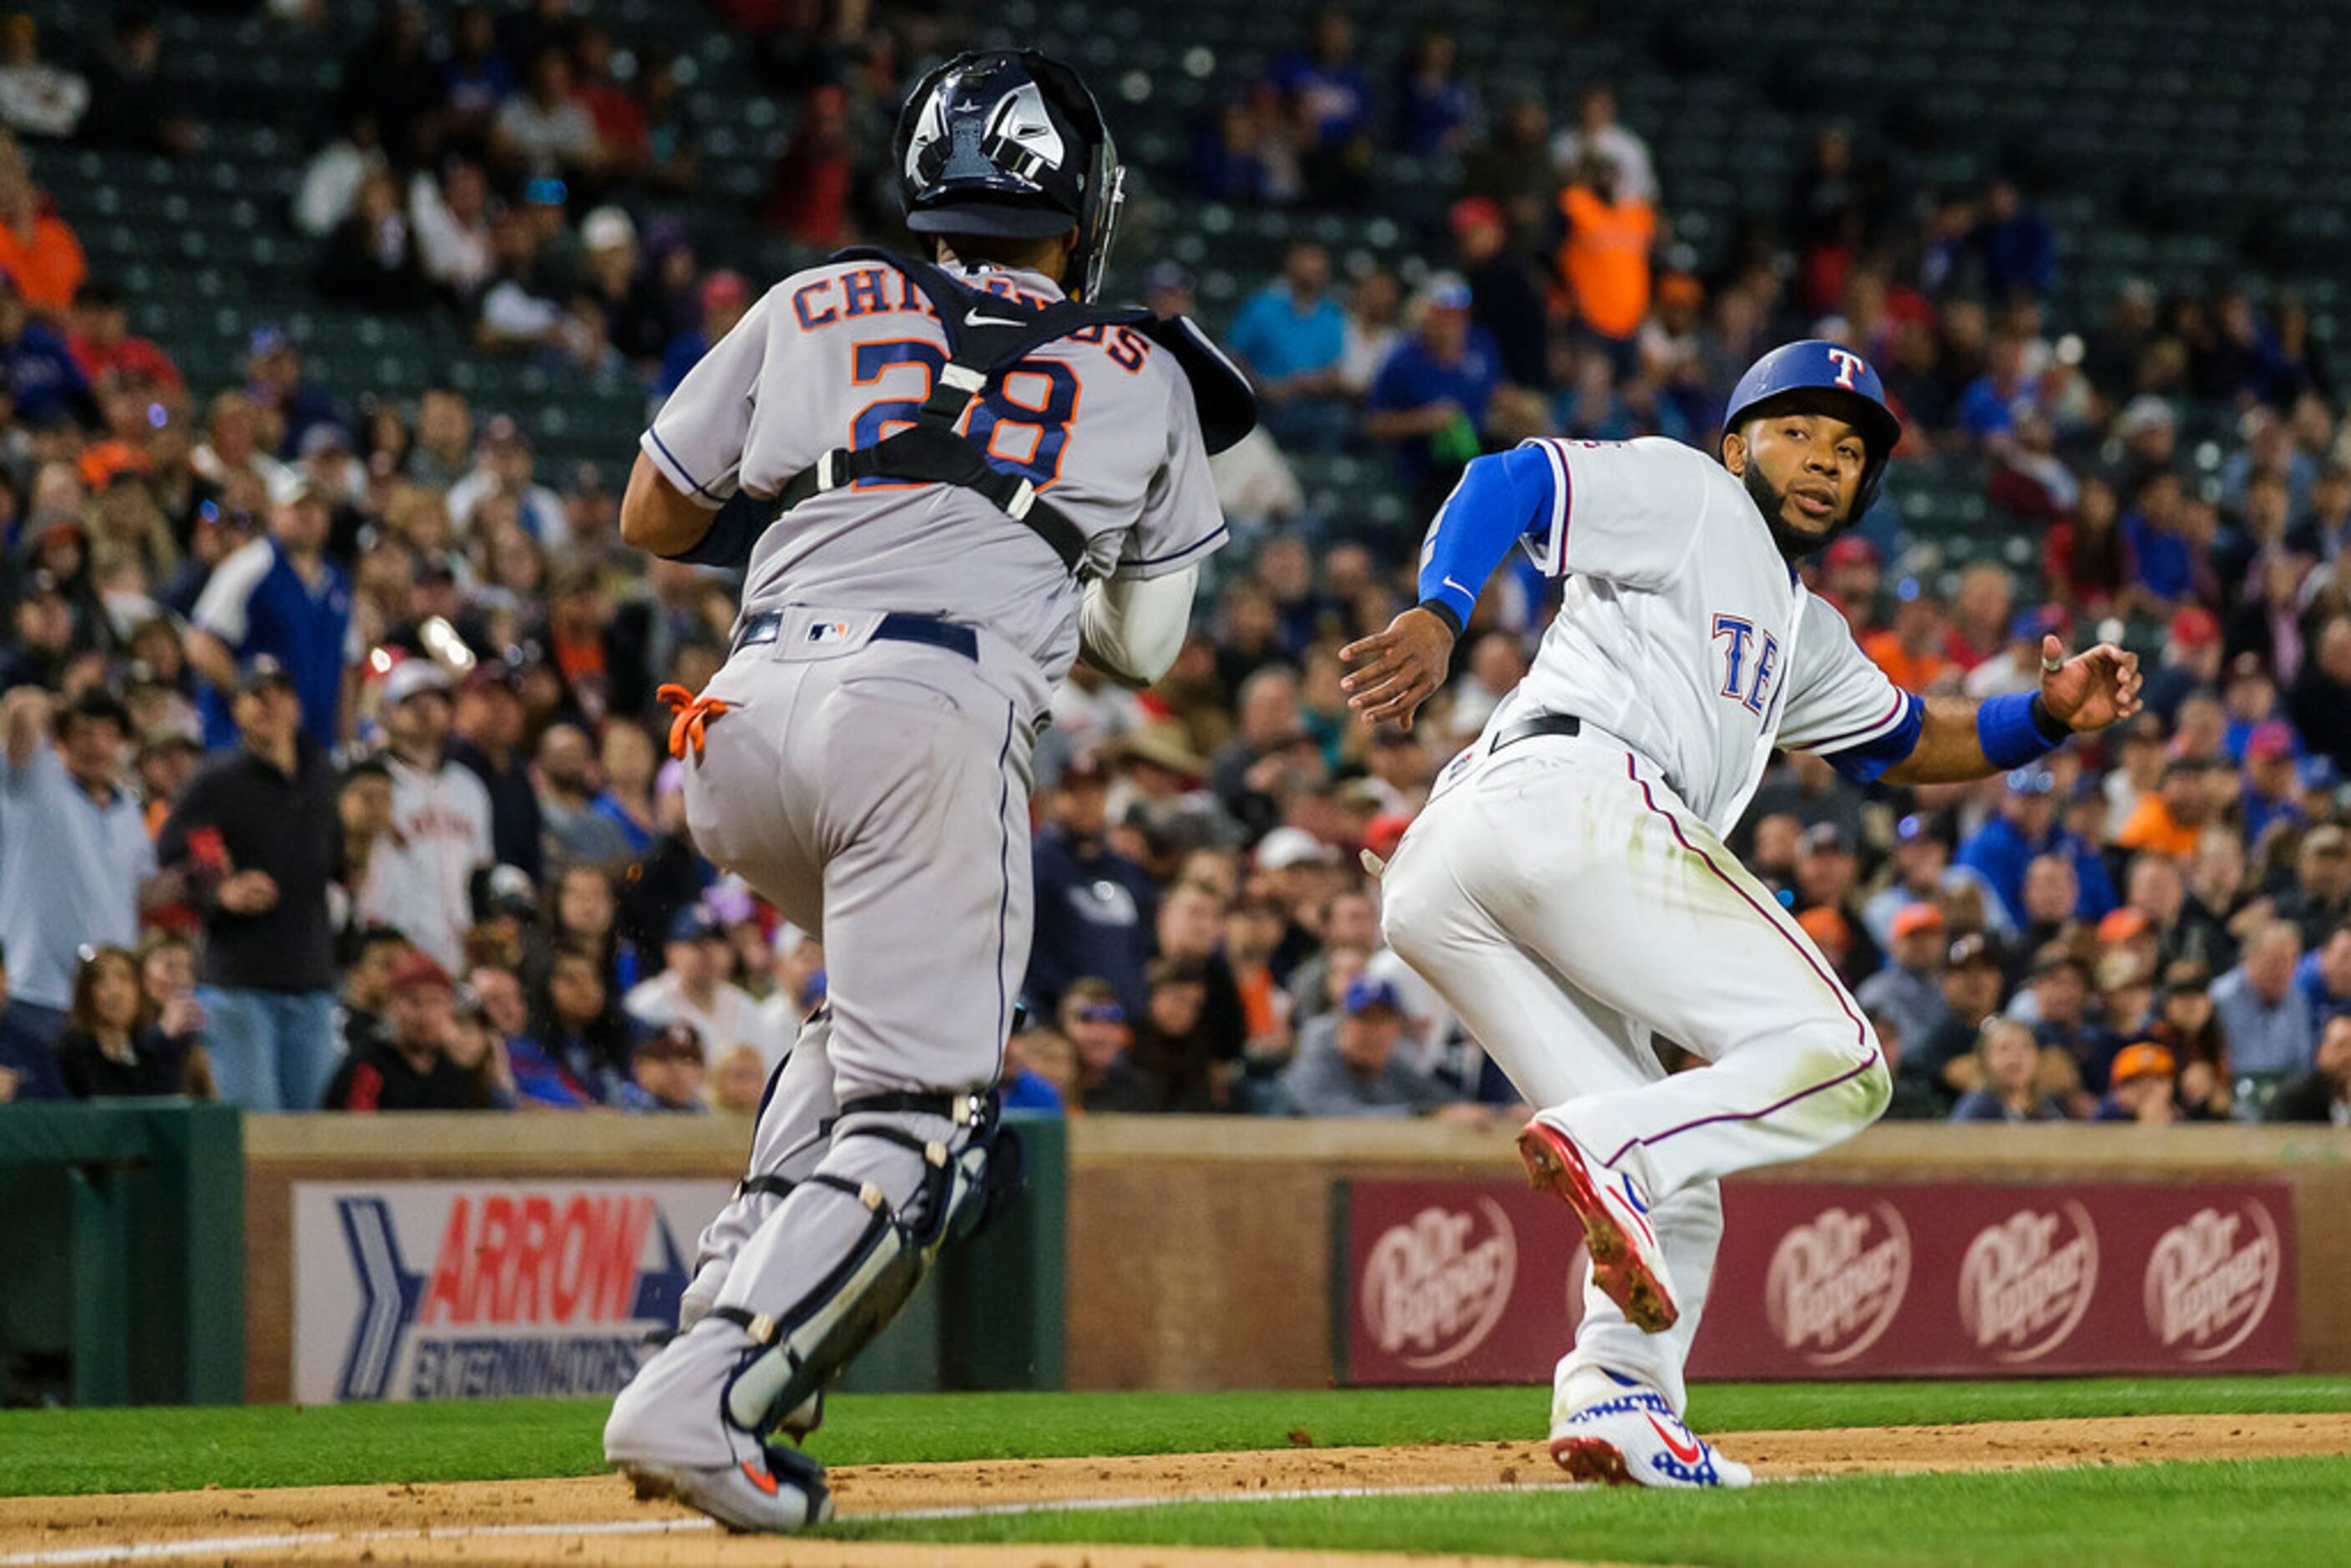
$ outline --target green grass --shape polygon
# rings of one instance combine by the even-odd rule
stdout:
[[[2282,1567],[2343,1563],[2351,1554],[2351,1458],[2172,1464],[2077,1470],[1854,1478],[1762,1486],[1739,1493],[1677,1494],[1635,1490],[1207,1504],[903,1523],[835,1524],[823,1532],[842,1539],[1165,1544],[1487,1554],[1805,1568],[1856,1563],[1952,1565],[2064,1563]]]
[[[496,1401],[473,1404],[0,1412],[0,1494],[19,1496],[227,1487],[505,1479],[591,1474],[601,1470],[601,1401]],[[1543,1390],[1518,1388],[1202,1394],[841,1396],[811,1448],[827,1464],[1285,1448],[1297,1429],[1322,1447],[1486,1440],[1540,1436],[1547,1409]],[[1712,1385],[1698,1390],[1691,1416],[1708,1432],[2164,1413],[2351,1411],[2351,1378],[2279,1377],[1980,1384]]]

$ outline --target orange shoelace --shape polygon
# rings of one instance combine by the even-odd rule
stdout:
[[[703,753],[706,726],[729,711],[729,705],[723,700],[693,694],[681,685],[667,683],[657,689],[656,697],[676,712],[668,737],[668,750],[673,758],[684,761],[690,748],[697,761]]]

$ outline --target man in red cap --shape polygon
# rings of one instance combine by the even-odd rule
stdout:
[[[665,399],[710,349],[727,335],[748,309],[752,298],[749,285],[740,273],[724,269],[708,274],[699,288],[700,326],[681,333],[669,344],[655,384],[657,394]]]
[[[1823,556],[1820,592],[1835,604],[1844,617],[1857,642],[1868,636],[1879,626],[1877,601],[1882,576],[1882,556],[1876,546],[1861,536],[1849,534],[1834,541]]]
[[[388,1006],[388,1034],[346,1060],[328,1090],[327,1108],[358,1112],[454,1111],[481,1108],[475,1081],[447,1055],[455,1023],[455,988],[447,973],[430,956],[413,950],[392,977]]]
[[[2281,821],[2300,824],[2307,820],[2299,797],[2300,768],[2295,737],[2289,723],[2273,718],[2255,725],[2249,733],[2244,748],[2243,780],[2241,797],[2244,834],[2247,843],[2257,843],[2271,823]]]
[[[1469,195],[1456,202],[1449,210],[1448,223],[1456,243],[1458,268],[1472,290],[1472,320],[1490,332],[1499,347],[1506,382],[1544,391],[1552,383],[1548,364],[1549,331],[1544,303],[1524,258],[1510,250],[1508,222],[1499,205],[1488,198]]]
[[[2172,614],[2158,667],[2148,674],[2145,687],[2147,706],[2170,724],[2179,704],[2195,690],[2218,687],[2222,667],[2221,627],[2215,614],[2199,605],[2187,605]]]

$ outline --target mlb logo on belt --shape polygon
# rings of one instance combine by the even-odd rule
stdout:
[[[810,628],[808,641],[813,643],[827,643],[843,640],[850,635],[850,627],[846,622],[834,622],[815,624]]]

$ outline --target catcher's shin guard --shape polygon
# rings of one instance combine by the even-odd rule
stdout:
[[[921,1283],[946,1241],[977,1233],[1018,1190],[1020,1165],[1017,1138],[998,1128],[990,1096],[927,1094],[872,1096],[845,1105],[827,1158],[770,1220],[810,1233],[854,1234],[832,1260],[794,1257],[798,1277],[816,1272],[816,1282],[783,1311],[754,1311],[749,1303],[719,1305],[711,1315],[739,1326],[756,1344],[726,1385],[726,1419],[743,1431],[758,1433],[775,1427],[812,1397],[893,1319]],[[893,1203],[890,1192],[912,1188],[906,1199]],[[862,1223],[842,1221],[862,1209]]]

